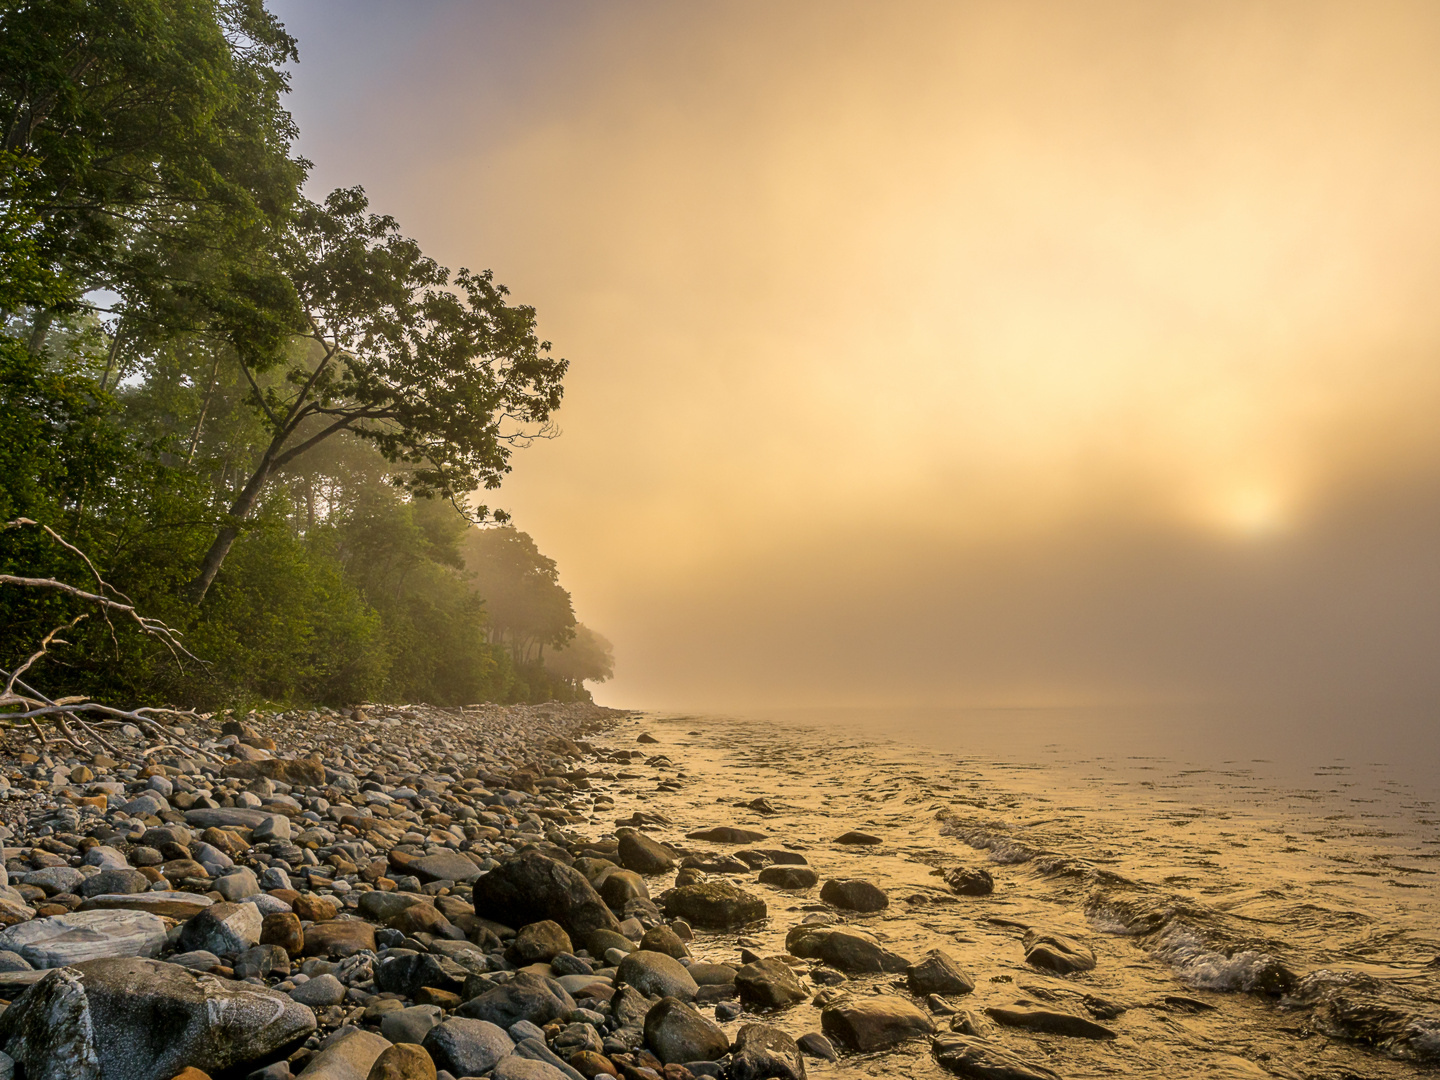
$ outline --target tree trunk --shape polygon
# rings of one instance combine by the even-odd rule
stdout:
[[[186,588],[187,599],[197,605],[202,602],[239,533],[238,526],[226,525],[220,530],[201,563],[199,572]],[[245,521],[254,508],[272,470],[272,463],[281,440],[277,439],[266,452],[259,465],[230,508],[230,518]]]

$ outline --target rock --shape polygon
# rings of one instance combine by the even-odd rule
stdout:
[[[437,908],[429,904],[414,904],[404,909],[390,920],[390,927],[412,937],[425,932],[433,936],[445,936],[453,926]]]
[[[302,1004],[316,1009],[339,1004],[345,1000],[346,988],[333,974],[325,974],[310,978],[290,992],[290,998]]]
[[[102,869],[125,869],[128,865],[125,856],[117,849],[104,845],[98,845],[87,850],[81,862],[81,866],[94,866]]]
[[[514,1057],[521,1059],[527,1059],[547,1065],[557,1074],[568,1080],[584,1080],[563,1059],[547,1047],[542,1034],[540,1037],[531,1037],[516,1042]]]
[[[617,949],[627,953],[633,951],[637,948],[637,944],[617,932],[598,930],[591,933],[585,941],[586,948],[593,956],[603,957],[609,949]]]
[[[81,904],[80,910],[126,910],[147,912],[154,915],[186,921],[215,903],[209,897],[201,894],[166,890],[115,894],[102,894],[90,897]]]
[[[621,829],[618,833],[618,853],[621,865],[629,870],[644,874],[658,874],[672,869],[678,860],[678,855],[673,849],[633,829]]]
[[[821,1060],[835,1061],[838,1055],[829,1039],[817,1032],[811,1032],[801,1036],[797,1041],[798,1048],[807,1055]]]
[[[433,1005],[417,1005],[395,1010],[386,1014],[381,1021],[381,1034],[393,1043],[422,1043],[426,1033],[444,1019],[444,1014],[440,1007]]]
[[[704,962],[696,962],[687,966],[686,970],[699,986],[734,985],[738,969],[726,964],[715,964]]]
[[[332,959],[341,959],[361,951],[374,951],[376,947],[374,925],[359,919],[337,919],[328,922],[315,924],[305,930],[303,950],[304,956],[320,956]]]
[[[953,891],[960,895],[975,896],[991,895],[994,888],[993,876],[983,868],[961,868],[953,869],[946,872],[945,879]]]
[[[766,867],[759,872],[759,883],[782,889],[793,890],[810,888],[818,883],[818,874],[807,866],[776,865]]]
[[[678,961],[665,953],[641,949],[630,954],[620,963],[614,981],[632,986],[647,996],[671,997],[693,1002],[698,990],[696,982]],[[698,1060],[697,1057],[683,1060]]]
[[[260,944],[243,951],[235,960],[233,966],[236,979],[244,979],[257,976],[263,977],[273,973],[282,977],[289,974],[291,968],[289,955],[280,946]],[[301,999],[303,1004],[314,1004]]]
[[[526,925],[539,918],[552,920],[564,928],[572,940],[586,941],[594,930],[619,931],[619,924],[604,902],[581,873],[564,864],[532,851],[508,859],[475,881],[473,893],[475,911],[478,916],[512,926]]]
[[[887,894],[875,885],[859,879],[829,879],[821,890],[820,899],[825,902],[837,907],[858,912],[867,913],[885,909],[889,903]]]
[[[516,937],[506,951],[506,958],[519,966],[542,961],[548,962],[558,955],[571,952],[573,947],[570,938],[559,924],[551,920],[544,920],[521,927]]]
[[[246,868],[237,868],[218,878],[213,886],[228,902],[239,902],[257,896],[260,892],[259,883],[253,870]]]
[[[217,903],[199,913],[184,924],[179,941],[182,949],[208,951],[221,956],[234,956],[259,942],[263,918],[254,904]]]
[[[686,838],[728,844],[741,844],[758,842],[767,838],[767,834],[730,826],[722,826],[686,833]]]
[[[778,1028],[763,1024],[747,1024],[740,1029],[734,1038],[733,1054],[728,1071],[729,1080],[766,1080],[773,1077],[782,1080],[805,1080],[806,1072],[800,1048],[791,1036]]]
[[[643,1029],[646,1045],[665,1064],[718,1059],[729,1051],[729,1039],[717,1024],[703,1016],[687,1003],[674,996],[665,996],[646,1013]]]
[[[92,960],[50,972],[0,1015],[0,1039],[9,1055],[24,1067],[27,1080],[169,1080],[188,1065],[214,1075],[285,1050],[316,1029],[312,1011],[271,990],[191,972],[181,966],[138,958]]]
[[[17,924],[0,932],[0,949],[17,953],[36,969],[56,968],[70,964],[110,957],[152,956],[163,947],[166,939],[166,924],[158,916],[143,912],[115,910],[92,910],[48,917]]]
[[[365,1080],[436,1080],[437,1074],[436,1066],[430,1056],[421,1046],[411,1043],[398,1043],[383,1050],[372,1066]]]
[[[678,960],[689,956],[689,950],[684,941],[668,926],[661,925],[648,930],[640,941],[640,949],[662,952]]]
[[[786,935],[786,949],[792,954],[802,958],[819,959],[846,973],[875,972],[903,972],[911,965],[907,959],[883,947],[872,935],[850,928],[801,924],[791,929]]]
[[[1031,929],[1024,937],[1025,961],[1031,965],[1062,974],[1091,970],[1096,966],[1096,959],[1092,950],[1071,938],[1056,933],[1042,933]]]
[[[254,761],[237,761],[228,763],[222,768],[221,775],[226,778],[252,780],[259,777],[299,787],[320,787],[326,783],[326,775],[323,763],[317,756],[304,759],[265,759]]]
[[[1007,1007],[987,1007],[984,1011],[986,1015],[1000,1024],[1053,1034],[1092,1039],[1108,1039],[1117,1037],[1117,1033],[1111,1029],[1078,1015],[1036,1006],[1029,1002],[1022,1001]]]
[[[422,988],[428,987],[453,993],[461,993],[467,974],[466,970],[452,960],[431,953],[391,956],[375,968],[375,986],[381,992],[397,993],[413,999]]]
[[[927,953],[926,959],[917,964],[912,965],[906,970],[909,988],[918,995],[938,994],[961,995],[971,993],[975,987],[974,979],[960,968],[957,962],[942,950],[936,949]]]
[[[80,888],[79,895],[88,898],[103,894],[129,894],[144,893],[150,889],[151,880],[138,870],[126,866],[121,868],[107,867],[84,881]]]
[[[581,1051],[572,1055],[569,1060],[569,1064],[581,1074],[587,1080],[593,1080],[598,1076],[606,1076],[613,1077],[619,1075],[614,1065],[600,1053],[591,1051]]]
[[[1046,1067],[1032,1064],[1015,1054],[995,1044],[979,1038],[960,1034],[942,1034],[932,1042],[932,1053],[941,1065],[963,1077],[972,1077],[978,1080],[1060,1080],[1059,1075]]]
[[[186,821],[188,825],[201,829],[238,827],[253,830],[274,815],[257,810],[234,807],[193,809],[185,812]]]
[[[734,982],[740,1000],[749,1007],[761,1009],[780,1009],[806,1000],[809,994],[786,963],[776,958],[766,958],[743,966],[735,973]]]
[[[499,1061],[491,1074],[492,1080],[570,1080],[567,1074],[546,1062],[516,1055],[512,1055]]]
[[[47,897],[63,893],[75,893],[82,885],[87,878],[79,870],[68,866],[52,866],[25,874],[21,879],[21,884],[28,885],[42,889]]]
[[[575,1009],[575,1002],[556,981],[522,971],[509,980],[467,1001],[455,1010],[456,1016],[485,1021],[505,1029],[522,1019],[543,1026]]]
[[[284,949],[290,956],[298,956],[303,954],[304,934],[300,918],[292,912],[278,912],[263,916],[259,940],[261,944],[275,945]]]
[[[339,1030],[321,1045],[320,1052],[309,1061],[298,1076],[310,1080],[365,1080],[378,1057],[391,1045],[379,1035],[358,1028],[348,1027]]]
[[[339,906],[334,898],[309,894],[300,894],[292,903],[292,910],[302,920],[313,922],[327,922],[336,918],[339,911]]]
[[[615,910],[622,910],[629,901],[639,898],[649,899],[648,888],[640,874],[633,871],[617,869],[604,876],[599,887],[599,894],[607,906]]]
[[[664,895],[664,910],[667,917],[682,917],[694,926],[713,929],[725,929],[764,919],[768,913],[765,901],[729,882],[705,882],[674,889]]]
[[[420,857],[409,861],[406,865],[406,871],[420,879],[422,883],[445,880],[466,883],[471,882],[481,876],[482,872],[476,864],[458,852],[442,852],[437,854]]]
[[[433,900],[429,897],[409,892],[385,892],[376,890],[360,894],[357,911],[362,917],[379,924],[389,926],[392,920],[410,907],[418,905],[433,906]]]
[[[915,1036],[934,1033],[935,1025],[928,1016],[907,999],[890,995],[875,995],[843,999],[823,1009],[821,1015],[822,1029],[826,1035],[855,1050],[868,1051],[885,1048]]]
[[[493,1023],[460,1017],[453,1017],[438,1024],[426,1033],[422,1045],[438,1069],[444,1069],[458,1077],[478,1076],[490,1072],[501,1059],[511,1055],[514,1044],[504,1030]]]

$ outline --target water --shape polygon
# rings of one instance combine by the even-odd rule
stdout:
[[[1103,1043],[992,1026],[995,1041],[1069,1078],[1123,1075],[1230,1077],[1392,1077],[1440,1072],[1440,908],[1435,887],[1440,861],[1440,818],[1427,769],[1335,761],[1323,744],[1272,760],[1240,759],[1223,739],[1194,739],[1194,753],[1154,752],[1163,739],[1102,738],[1066,727],[1047,743],[1025,717],[985,730],[919,725],[912,714],[740,718],[649,716],[626,722],[607,741],[629,749],[642,728],[657,736],[675,768],[641,769],[617,793],[617,818],[639,809],[671,819],[656,835],[683,843],[684,832],[715,823],[753,827],[800,847],[820,876],[864,877],[888,890],[892,904],[882,913],[851,918],[909,957],[942,946],[977,978],[977,991],[957,1003],[975,1012],[1023,999],[1092,1016],[1100,1000],[1125,1009],[1107,1023],[1119,1036]],[[1026,966],[1019,941],[1024,924],[1055,929],[1095,948],[1095,971],[1063,979]],[[945,1075],[919,1039],[897,1050],[810,1069],[816,1076]],[[751,883],[770,902],[770,924],[752,935],[762,953],[783,951],[784,932],[817,907],[814,896],[782,893]],[[954,897],[937,873],[961,865],[986,867],[997,880],[993,897]],[[818,1009],[804,1004],[781,1015],[780,1023],[795,1034],[819,1028]],[[706,935],[696,950],[710,959],[734,961],[735,937]],[[834,845],[833,838],[852,827],[876,833],[885,841],[876,849]],[[738,805],[762,795],[781,811],[767,817]],[[894,975],[855,979],[890,988]]]

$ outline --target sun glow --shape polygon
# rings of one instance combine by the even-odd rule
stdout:
[[[1216,517],[1222,529],[1235,536],[1259,539],[1282,531],[1287,524],[1288,508],[1284,499],[1274,487],[1260,484],[1240,485],[1225,493],[1216,506]]]

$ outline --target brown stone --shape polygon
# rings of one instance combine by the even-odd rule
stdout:
[[[299,955],[303,949],[305,937],[300,918],[295,914],[287,912],[275,912],[264,916],[261,929],[260,944],[279,946],[292,956]]]
[[[267,759],[256,761],[233,761],[223,766],[221,775],[226,778],[250,780],[260,776],[294,786],[307,787],[323,787],[326,781],[324,764],[317,755],[302,759]]]
[[[250,844],[234,831],[215,827],[209,827],[202,832],[201,840],[217,848],[233,859],[245,853],[249,848]]]
[[[414,1001],[420,1005],[434,1005],[448,1011],[453,1009],[459,1005],[463,999],[456,993],[433,987],[421,987],[414,995]]]
[[[371,1067],[366,1080],[436,1080],[437,1070],[429,1053],[418,1044],[408,1043],[397,1043],[382,1051]]]
[[[333,898],[307,893],[298,895],[291,905],[294,912],[301,919],[317,923],[327,922],[336,918],[340,907]]]
[[[387,921],[387,925],[412,937],[419,933],[427,933],[433,935],[440,935],[452,925],[432,904],[418,903],[409,906]]]
[[[305,933],[302,954],[306,956],[320,956],[332,959],[341,959],[363,950],[375,951],[375,925],[356,919],[337,919],[312,925]]]
[[[592,1051],[581,1051],[571,1056],[567,1063],[589,1080],[597,1076],[619,1076],[618,1071],[611,1061],[602,1054]]]
[[[171,1080],[211,1080],[210,1075],[197,1068],[192,1066],[186,1068],[180,1073],[175,1075]]]

